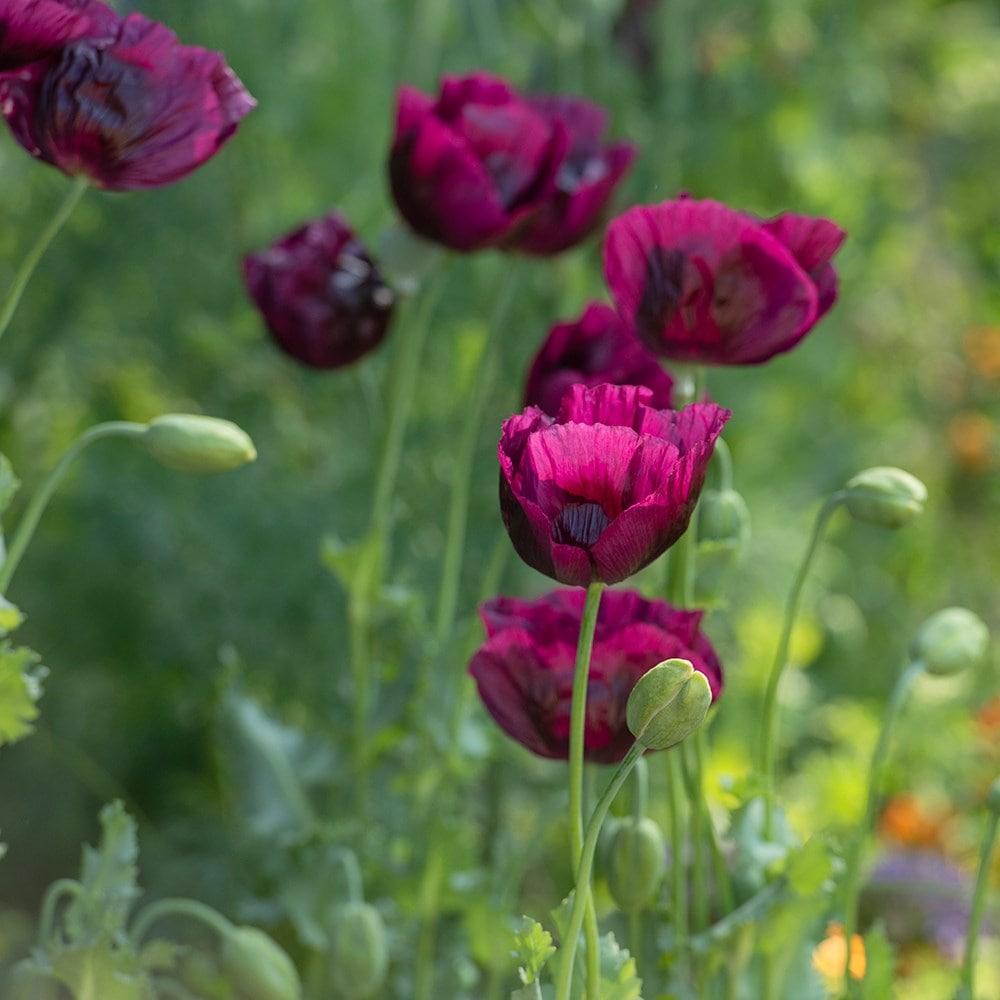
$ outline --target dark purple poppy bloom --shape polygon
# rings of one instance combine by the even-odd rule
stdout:
[[[862,899],[862,908],[867,919],[881,919],[891,940],[901,945],[923,942],[933,943],[945,956],[956,961],[962,956],[971,910],[971,885],[966,875],[939,853],[926,850],[895,850],[884,855],[869,875]]]
[[[333,211],[325,217],[307,223],[263,251],[246,256],[243,269],[247,291],[263,315],[270,333],[283,350],[308,366],[328,369],[348,365],[375,348],[385,336],[396,296],[383,281],[368,251],[339,214]]]
[[[654,409],[650,404],[652,393],[646,387],[602,385],[592,389],[574,384],[565,397],[555,419],[534,406],[505,420],[499,445],[501,513],[516,551],[531,567],[568,585],[586,586],[595,580],[610,584],[620,582],[652,562],[684,533],[701,489],[714,444],[731,412],[710,403],[698,403],[679,411]]]
[[[634,207],[609,224],[604,249],[605,276],[621,315],[653,351],[676,361],[718,365],[758,364],[797,345],[836,299],[836,275],[829,261],[846,237],[842,229],[825,219],[785,214],[765,223],[713,200],[699,201],[684,197],[658,205]]]
[[[487,710],[507,734],[541,757],[568,759],[571,698],[576,648],[585,598],[583,590],[557,590],[532,601],[498,597],[484,603],[479,609],[488,637],[468,665]],[[674,657],[687,659],[708,678],[715,699],[723,685],[722,668],[710,643],[700,631],[701,611],[681,611],[662,601],[648,601],[633,591],[609,591],[603,595],[597,621],[589,674],[583,755],[590,761],[603,764],[620,762],[634,740],[626,725],[626,701],[639,678],[659,662]]]
[[[70,42],[49,57],[0,78],[0,109],[18,142],[34,156],[72,175],[85,174],[95,186],[115,191],[158,187],[181,179],[214,155],[256,103],[218,53],[180,44],[173,33],[163,25],[134,13],[119,21],[109,36],[81,38]]]
[[[554,417],[558,412],[563,398],[572,384],[583,384],[592,387],[604,383],[623,385],[646,385],[652,392],[650,405],[659,409],[671,408],[673,380],[656,359],[625,325],[615,310],[604,303],[591,303],[578,320],[554,325],[530,367],[525,390],[525,406],[536,406]]]
[[[103,37],[112,33],[119,22],[119,16],[110,8],[97,0],[0,0],[0,71],[10,71],[49,55],[73,39],[84,37]]]
[[[389,158],[389,174],[392,192],[401,213],[416,233],[456,250],[468,251],[497,246],[539,254],[555,253],[575,244],[596,227],[614,188],[635,156],[631,145],[604,145],[605,111],[585,101],[567,98],[524,98],[506,82],[481,72],[464,77],[444,76],[437,101],[407,85],[399,90],[395,134]]]

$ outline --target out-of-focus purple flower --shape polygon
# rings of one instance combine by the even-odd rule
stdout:
[[[246,256],[243,267],[246,286],[277,344],[293,357],[311,367],[334,368],[350,364],[382,342],[391,317],[396,295],[383,281],[369,253],[339,213],[332,212],[323,218],[308,222],[263,251]]]
[[[180,44],[173,32],[161,24],[133,13],[119,21],[110,35],[72,40],[53,55],[0,78],[0,109],[18,142],[35,156],[68,174],[85,174],[95,186],[115,191],[158,187],[182,179],[214,155],[256,103],[219,53]]]
[[[672,360],[718,365],[759,364],[796,346],[836,299],[836,275],[830,260],[845,238],[845,232],[827,219],[785,214],[764,222],[714,201],[682,198],[657,205],[632,208],[609,224],[604,249],[605,276],[621,315],[654,352]]]
[[[604,383],[623,385],[645,385],[652,393],[649,405],[659,409],[671,409],[673,380],[653,355],[628,329],[614,309],[603,303],[591,303],[579,319],[553,326],[532,364],[526,382],[524,405],[536,406],[552,416],[558,413],[563,397],[574,383],[592,387]]]
[[[533,600],[497,597],[479,607],[488,637],[468,665],[487,710],[506,733],[540,756],[558,759],[568,758],[571,697],[576,648],[585,598],[583,590],[557,590]],[[597,621],[589,675],[584,740],[584,758],[599,764],[620,761],[634,741],[626,725],[626,702],[639,678],[660,661],[675,657],[687,659],[708,678],[714,699],[722,691],[722,668],[712,646],[699,629],[702,611],[681,611],[662,601],[650,601],[631,591],[607,591],[603,596]]]
[[[565,397],[555,419],[534,406],[505,420],[499,445],[501,513],[516,551],[527,564],[565,584],[585,586],[596,580],[612,585],[625,579],[657,558],[684,533],[701,489],[714,444],[731,412],[712,403],[698,403],[679,411],[653,409],[650,390],[645,387],[602,385],[592,389],[574,384]]]
[[[925,942],[933,943],[943,954],[956,961],[961,957],[967,932],[971,903],[971,887],[965,875],[941,854],[924,850],[895,850],[885,854],[870,873],[862,897],[863,912],[868,919],[882,919],[889,937],[898,944]]]
[[[51,54],[71,40],[83,37],[100,38],[112,34],[120,19],[116,12],[98,0],[0,0],[0,71],[4,72],[19,68]]]
[[[468,251],[497,246],[537,254],[554,254],[575,244],[595,228],[614,189],[635,156],[631,145],[605,145],[603,138],[607,117],[605,111],[583,100],[560,97],[523,98],[505,81],[480,72],[463,77],[444,76],[437,100],[407,85],[399,90],[395,134],[389,157],[389,177],[394,198],[403,217],[418,234],[456,250]]]

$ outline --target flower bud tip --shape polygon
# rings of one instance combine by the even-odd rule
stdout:
[[[231,470],[256,459],[256,449],[250,437],[237,425],[227,420],[193,414],[166,414],[150,422],[142,438],[149,453],[163,465],[186,472],[221,472]]]

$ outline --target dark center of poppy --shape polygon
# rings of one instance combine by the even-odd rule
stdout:
[[[646,273],[642,296],[636,312],[635,319],[638,332],[648,343],[657,344],[663,331],[671,321],[682,300],[686,256],[682,250],[653,247],[646,260]]]
[[[587,548],[596,542],[611,521],[599,504],[592,502],[584,502],[570,505],[561,510],[553,520],[552,533],[554,541],[560,544],[570,544]]]

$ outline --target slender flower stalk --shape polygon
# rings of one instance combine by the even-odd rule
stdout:
[[[766,688],[760,733],[759,767],[764,789],[765,807],[765,837],[770,836],[773,828],[773,801],[774,797],[777,695],[781,679],[788,663],[788,655],[792,631],[796,619],[803,590],[812,562],[833,512],[844,502],[845,491],[838,491],[828,498],[817,516],[810,542],[789,595],[778,645]]]
[[[979,866],[967,931],[961,981],[964,994],[959,993],[959,1000],[975,1000],[975,973],[977,946],[985,909],[988,884],[1000,821],[1000,779],[991,788],[989,799],[990,814],[986,831],[983,839]]]
[[[13,576],[30,542],[51,497],[64,478],[68,469],[78,454],[94,441],[109,437],[140,437],[146,433],[147,425],[133,422],[115,421],[98,424],[88,429],[73,442],[43,482],[27,506],[18,524],[0,571],[0,594],[6,594]]]
[[[23,260],[9,288],[0,308],[0,338],[4,334],[11,321],[25,289],[38,263],[49,245],[68,219],[84,193],[90,185],[87,177],[79,176],[73,180],[67,192],[52,218],[41,232]]]

